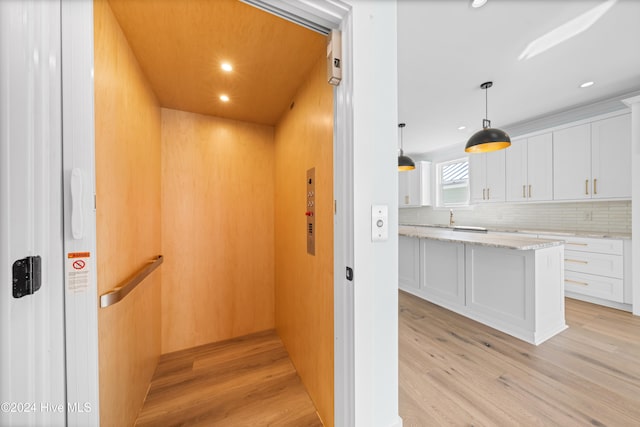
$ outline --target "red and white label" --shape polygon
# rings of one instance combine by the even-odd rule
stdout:
[[[76,292],[83,292],[88,288],[89,282],[90,260],[91,260],[89,252],[71,252],[67,254],[66,270],[67,280],[67,286],[68,290]]]

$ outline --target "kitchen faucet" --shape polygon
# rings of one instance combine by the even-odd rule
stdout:
[[[454,218],[454,214],[452,209],[450,209],[450,213],[449,226],[453,226],[454,222],[455,224]]]

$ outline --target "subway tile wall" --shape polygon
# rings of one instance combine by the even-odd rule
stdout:
[[[463,209],[453,209],[455,224],[460,225],[482,226],[489,228],[523,229],[557,231],[579,231],[613,233],[631,233],[631,201],[590,201],[588,202],[568,202],[515,204],[501,203],[477,205]],[[434,209],[428,206],[420,208],[399,208],[399,224],[408,224],[425,225],[432,224],[449,224],[449,209]]]

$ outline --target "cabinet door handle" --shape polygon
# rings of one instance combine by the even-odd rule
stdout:
[[[565,262],[570,262],[584,264],[588,264],[588,261],[572,259],[570,259],[564,258]]]
[[[589,179],[585,180],[585,195],[589,195],[588,189],[589,187],[589,180],[587,180]]]
[[[408,205],[409,203],[409,197],[407,194],[405,197],[405,204]]]
[[[577,281],[569,279],[565,279],[565,282],[579,285],[584,286],[588,286],[590,285],[586,282]]]
[[[597,194],[597,179],[594,179],[593,182],[593,193],[594,195]]]
[[[528,187],[528,197],[531,198],[532,196],[532,187],[531,183]]]
[[[487,200],[491,199],[490,198],[490,188],[487,188]]]
[[[483,188],[483,200],[486,200],[486,190],[487,189]]]
[[[585,247],[589,245],[585,243],[579,243],[566,241],[565,244],[569,245],[578,246],[583,246]]]
[[[525,190],[526,186],[524,184],[522,187],[522,197],[525,198],[526,198]]]

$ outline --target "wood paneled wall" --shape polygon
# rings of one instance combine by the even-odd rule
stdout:
[[[95,150],[96,162],[98,293],[101,294],[115,287],[133,274],[149,260],[160,254],[160,108],[106,0],[95,0],[94,5]],[[122,301],[110,307],[99,310],[99,336],[100,416],[102,426],[127,426],[133,424],[142,405],[161,351],[160,316],[161,268],[150,276]]]
[[[306,82],[299,90],[294,99],[290,110],[284,114],[276,128],[275,219],[276,246],[275,255],[275,298],[276,328],[284,343],[296,368],[312,399],[325,426],[333,426],[334,397],[333,294],[333,91],[326,81],[326,64],[323,52],[318,52],[320,59],[311,71]],[[315,256],[307,254],[306,239],[306,170],[315,167],[316,187],[315,199],[316,243]]]
[[[166,259],[163,265],[162,318],[162,352],[166,353],[230,338],[274,327],[274,129],[270,126],[257,125],[162,108],[162,248]]]

